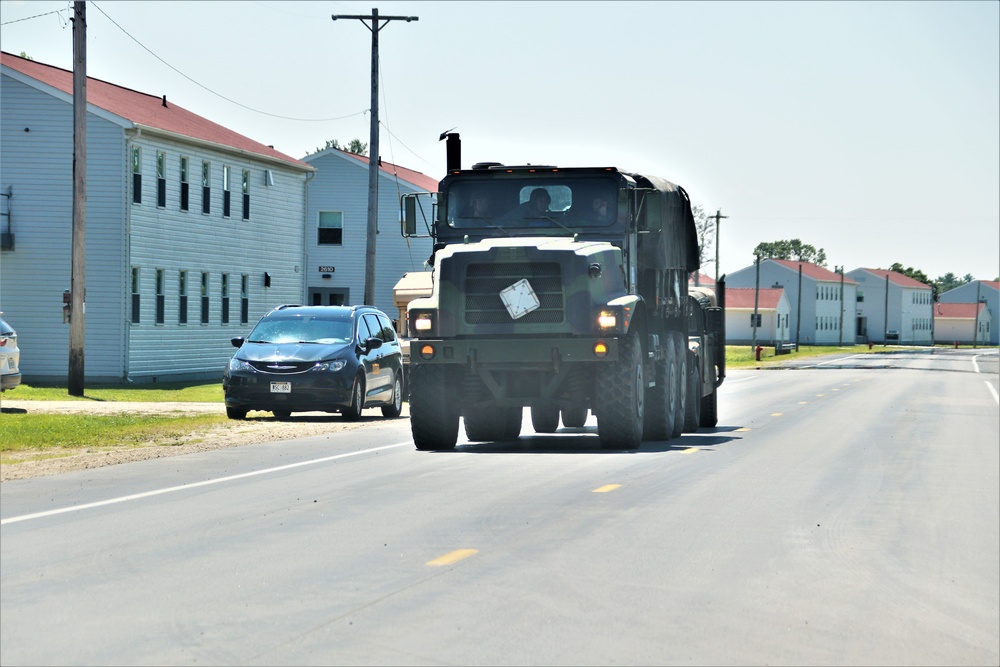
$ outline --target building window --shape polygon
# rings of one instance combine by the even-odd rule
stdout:
[[[140,204],[142,199],[141,194],[142,185],[141,164],[141,147],[137,146],[132,146],[132,175],[133,203]]]
[[[202,178],[202,210],[203,214],[210,214],[210,199],[211,195],[210,180],[210,162],[206,161],[203,161]]]
[[[223,218],[230,218],[231,202],[230,180],[231,172],[231,167],[227,165],[223,165]]]
[[[189,181],[188,168],[189,162],[187,157],[180,157],[180,210],[185,211],[189,211]]]
[[[319,211],[318,245],[342,245],[343,227],[343,212],[339,211]]]
[[[221,324],[229,324],[229,274],[223,273],[221,277]]]
[[[166,207],[166,157],[164,152],[157,151],[157,207],[162,208]]]
[[[862,290],[858,290],[857,292],[856,301],[859,303],[864,302],[864,294]]]
[[[188,320],[188,287],[187,272],[182,270],[179,274],[179,305],[178,324],[187,324]]]
[[[250,206],[249,183],[249,170],[242,170],[242,202],[243,206],[242,215],[242,220],[249,220],[250,216]]]
[[[201,275],[201,324],[209,324],[209,273],[203,272]]]
[[[134,325],[140,323],[140,269],[137,267],[132,267],[131,274],[131,321]]]
[[[165,301],[164,278],[165,271],[162,269],[156,269],[156,276],[155,305],[155,324],[164,324],[165,318]]]
[[[241,279],[241,293],[240,316],[240,324],[246,325],[249,321],[249,298],[248,294],[249,288],[249,274],[242,274]]]

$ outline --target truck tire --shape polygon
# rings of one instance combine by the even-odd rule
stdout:
[[[498,408],[494,406],[483,407],[470,409],[464,417],[466,435],[470,441],[499,441],[516,439],[520,433],[523,411],[521,407],[509,408]]]
[[[686,405],[684,425],[684,432],[695,432],[701,424],[701,375],[699,365],[697,359],[688,359],[688,368]]]
[[[675,391],[677,367],[676,350],[673,341],[668,339],[665,343],[666,353],[666,358],[656,363],[656,385],[646,389],[646,400],[643,439],[648,441],[653,440],[669,440],[672,436],[675,425],[676,406],[672,402],[677,400]]]
[[[560,415],[558,406],[546,405],[544,406],[532,406],[530,411],[532,426],[536,433],[553,433],[558,429]]]
[[[577,406],[567,409],[563,409],[561,413],[562,421],[563,425],[568,428],[579,428],[585,426],[589,411],[588,407],[584,406]]]
[[[634,449],[640,446],[643,434],[645,386],[641,343],[634,335],[630,334],[620,338],[620,357],[618,363],[599,375],[597,382],[597,394],[601,402],[597,412],[598,430],[601,446],[606,449]]]
[[[674,418],[673,429],[671,433],[672,438],[678,437],[682,434],[686,415],[686,409],[688,380],[687,376],[688,360],[688,351],[685,339],[679,332],[672,332],[670,335],[677,361],[676,383],[672,389],[676,394],[676,398],[672,403],[674,407]]]
[[[713,388],[712,392],[708,395],[701,398],[701,409],[700,426],[712,428],[718,424],[717,405],[717,388]]]
[[[411,367],[409,375],[410,395],[409,399],[411,431],[416,449],[426,451],[444,451],[454,449],[457,441],[459,418],[454,399],[448,395],[445,369],[437,366],[427,366],[420,365]]]

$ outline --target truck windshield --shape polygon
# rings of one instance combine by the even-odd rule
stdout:
[[[609,179],[587,178],[565,180],[526,178],[522,179],[472,180],[453,183],[448,191],[446,218],[449,226],[457,229],[539,227],[563,228],[598,227],[609,225],[618,219],[618,201],[616,184]]]

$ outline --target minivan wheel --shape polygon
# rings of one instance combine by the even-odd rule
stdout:
[[[381,409],[383,417],[388,418],[395,418],[399,417],[402,411],[402,380],[398,373],[394,379],[392,401],[390,405],[383,406]]]
[[[363,376],[358,376],[355,381],[350,405],[344,409],[342,413],[344,418],[349,421],[356,421],[360,419],[362,410],[364,406],[365,382]]]
[[[226,409],[227,417],[233,420],[245,420],[248,410],[227,407]]]

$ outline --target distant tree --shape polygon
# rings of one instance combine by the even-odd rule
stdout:
[[[790,240],[781,240],[773,242],[761,242],[754,250],[753,254],[762,258],[778,259],[800,261],[812,263],[822,267],[826,267],[827,261],[825,250],[821,248],[817,250],[814,246],[802,243],[798,238]]]
[[[949,272],[942,276],[938,277],[933,283],[936,290],[935,298],[939,294],[949,291],[962,285],[970,282],[974,279],[972,275],[968,274],[963,278],[958,278],[953,272]]]
[[[895,262],[889,268],[889,270],[902,274],[927,285],[931,285],[933,281],[930,280],[925,273],[912,267],[903,268],[901,263]]]
[[[21,58],[31,61],[33,61],[33,58],[27,55],[26,52],[22,51],[19,54]]]
[[[708,216],[701,205],[696,204],[691,206],[696,229],[698,243],[700,264],[703,268],[706,264],[715,264],[714,256],[711,252],[714,246],[715,236],[715,226],[712,217]]]
[[[316,150],[309,154],[314,154],[332,148],[360,155],[367,155],[368,144],[358,139],[353,139],[343,148],[337,139],[326,140],[324,147],[317,147]]]

